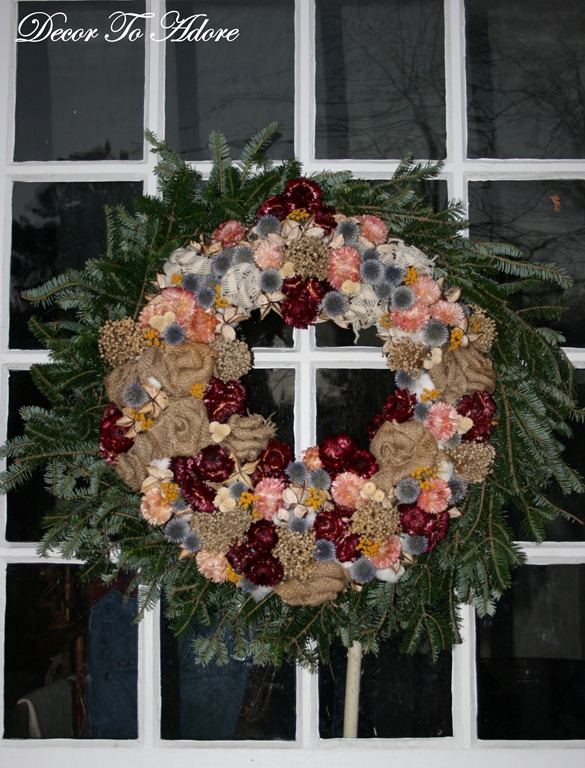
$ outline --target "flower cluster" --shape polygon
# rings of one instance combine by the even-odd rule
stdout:
[[[471,484],[484,480],[495,455],[489,439],[495,421],[494,376],[487,353],[495,335],[494,324],[479,307],[462,302],[460,292],[433,277],[433,261],[423,252],[389,236],[386,224],[372,214],[346,218],[324,203],[319,185],[305,178],[289,182],[282,194],[269,199],[259,208],[257,224],[248,229],[238,221],[226,221],[214,231],[208,244],[201,242],[173,251],[137,321],[144,344],[134,359],[114,360],[105,385],[111,402],[104,412],[100,433],[100,451],[128,485],[142,493],[141,512],[147,523],[160,528],[164,538],[177,546],[179,558],[194,557],[200,574],[215,583],[229,582],[259,598],[273,591],[290,604],[314,604],[332,597],[350,582],[358,589],[372,580],[397,581],[416,557],[432,550],[447,533]],[[239,379],[251,366],[250,350],[236,336],[237,325],[255,310],[277,312],[296,329],[329,319],[355,330],[376,325],[389,368],[395,371],[396,387],[369,425],[370,446],[362,448],[348,435],[330,436],[295,459],[289,446],[277,441],[272,421],[246,412],[247,393]]]

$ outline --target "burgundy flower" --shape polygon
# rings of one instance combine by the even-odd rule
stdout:
[[[246,543],[253,551],[271,551],[278,541],[278,535],[274,526],[269,520],[260,520],[251,525],[246,536]]]
[[[263,479],[269,477],[284,480],[286,480],[285,469],[294,459],[292,450],[289,445],[277,440],[271,440],[258,458],[256,470],[251,477],[254,486]]]
[[[212,376],[203,396],[203,401],[206,407],[210,421],[217,421],[223,424],[232,414],[243,414],[245,410],[247,395],[246,390],[243,384],[237,380],[225,382]]]
[[[334,479],[339,474],[353,469],[352,457],[359,449],[357,443],[347,435],[335,435],[325,438],[319,445],[319,456],[324,467]]]
[[[260,586],[274,586],[282,580],[284,575],[284,570],[282,565],[272,554],[262,552],[246,562],[244,568],[244,575],[254,584]]]
[[[490,394],[486,391],[476,391],[475,393],[463,396],[456,407],[457,412],[462,416],[470,418],[475,423],[469,431],[462,435],[463,441],[470,441],[485,442],[489,439],[493,426],[493,417],[496,411],[496,405]]]
[[[449,514],[447,510],[438,514],[434,514],[425,512],[414,504],[407,505],[399,505],[400,518],[403,530],[406,534],[412,535],[425,536],[428,540],[428,547],[427,551],[431,551],[439,541],[445,538],[449,525]]]
[[[334,509],[322,511],[316,516],[313,527],[316,539],[326,539],[330,541],[340,541],[345,535],[348,529],[349,523],[349,514],[343,514],[349,512],[343,508],[336,506]]]
[[[304,208],[308,210],[321,204],[322,198],[322,191],[318,184],[311,180],[301,177],[287,182],[284,194],[285,198],[297,209]]]
[[[214,506],[213,502],[216,494],[215,490],[202,481],[197,472],[197,459],[192,457],[175,457],[171,460],[170,468],[174,475],[174,480],[178,485],[184,499],[193,507],[202,512],[210,513],[214,511]]]
[[[282,221],[294,210],[304,209],[310,214],[315,216],[315,222],[326,230],[326,235],[337,225],[333,216],[336,211],[322,200],[322,191],[317,183],[305,178],[299,178],[287,182],[283,193],[266,199],[257,211],[259,217],[269,213]]]
[[[340,562],[347,562],[354,561],[361,556],[361,552],[356,548],[359,543],[359,538],[358,534],[350,534],[336,544],[336,551],[337,557]]]
[[[372,477],[379,469],[374,457],[368,449],[358,449],[353,454],[351,460],[351,470],[361,477],[368,479]]]
[[[235,467],[234,461],[226,448],[219,445],[210,445],[203,448],[194,460],[193,467],[194,472],[203,480],[214,482],[220,482],[228,479]]]
[[[319,303],[309,298],[305,297],[303,298],[288,298],[283,300],[280,306],[281,313],[286,324],[294,328],[305,329],[309,327],[317,318],[319,311]]]
[[[414,413],[414,407],[417,401],[416,395],[412,395],[406,388],[399,388],[388,396],[383,407],[382,411],[373,418],[368,427],[368,433],[371,440],[385,421],[395,421],[398,423],[403,423],[411,419]]]
[[[126,436],[127,429],[115,423],[123,416],[122,412],[113,404],[109,404],[103,412],[100,428],[99,448],[101,457],[105,459],[107,464],[114,464],[117,455],[127,452],[132,446],[134,441]]]
[[[333,289],[327,280],[307,279],[303,279],[298,276],[294,276],[283,281],[282,290],[289,298],[299,298],[297,299],[307,298],[318,303],[322,300],[327,293]]]
[[[239,573],[243,573],[247,562],[254,556],[254,554],[250,547],[243,543],[239,543],[239,544],[231,546],[226,553],[226,557],[231,566]]]

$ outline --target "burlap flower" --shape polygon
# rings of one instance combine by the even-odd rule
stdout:
[[[231,432],[223,439],[223,444],[231,449],[240,461],[253,461],[264,451],[270,440],[275,437],[276,429],[272,421],[264,418],[259,414],[254,414],[246,416],[234,414],[227,421]]]
[[[324,563],[315,563],[311,568],[306,578],[302,580],[295,578],[289,579],[274,587],[274,591],[284,602],[290,605],[306,605],[315,606],[335,599],[340,591],[344,589],[350,578],[348,572],[337,563],[331,561]]]
[[[482,353],[472,344],[466,347],[460,347],[443,355],[442,361],[432,368],[432,377],[435,387],[440,391],[442,398],[451,404],[455,404],[463,395],[472,394],[478,390],[482,391],[493,392],[495,387],[495,376],[491,360]]]
[[[137,377],[139,381],[147,381],[150,376],[155,377],[162,384],[162,388],[171,396],[182,397],[188,396],[193,385],[199,383],[206,385],[210,379],[213,371],[214,359],[213,353],[207,345],[185,340],[181,345],[160,347],[154,346],[147,349],[143,354],[137,364]]]
[[[408,476],[419,467],[424,466],[430,467],[436,464],[439,452],[437,444],[430,432],[421,423],[412,421],[401,423],[391,421],[383,424],[373,438],[370,449],[379,466],[379,472],[370,479],[378,486],[388,491],[401,479]]]

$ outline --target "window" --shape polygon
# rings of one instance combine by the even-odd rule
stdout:
[[[99,253],[104,235],[103,204],[130,203],[135,193],[156,191],[153,156],[142,134],[147,127],[207,173],[206,134],[219,127],[237,150],[250,134],[277,119],[281,124],[273,158],[299,157],[307,172],[346,168],[372,181],[388,179],[404,154],[445,162],[439,179],[429,191],[438,206],[457,197],[468,207],[471,237],[515,241],[531,259],[559,261],[575,279],[569,311],[561,325],[575,367],[585,369],[583,323],[585,158],[583,154],[585,17],[578,1],[504,0],[219,0],[6,0],[0,45],[0,99],[9,105],[1,130],[1,241],[6,254],[1,275],[0,404],[1,438],[19,432],[19,407],[43,400],[32,386],[29,367],[47,358],[26,323],[32,314],[19,292]],[[310,762],[318,768],[349,760],[378,767],[397,759],[418,766],[550,764],[582,765],[585,745],[585,526],[562,521],[551,525],[545,545],[523,544],[528,560],[494,618],[478,621],[469,608],[461,616],[465,643],[430,669],[421,658],[403,659],[390,644],[363,665],[359,740],[340,739],[344,657],[340,651],[318,677],[296,669],[256,670],[235,657],[227,670],[192,671],[188,648],[174,640],[157,608],[136,628],[128,623],[133,606],[94,585],[78,587],[78,563],[36,556],[41,514],[50,502],[40,482],[0,500],[3,525],[0,541],[0,637],[4,645],[2,760],[9,766],[41,760],[48,765],[162,763],[171,767],[193,759],[210,766]],[[355,347],[352,335],[327,326],[293,334],[279,324],[250,324],[245,331],[256,347],[253,386],[261,409],[277,412],[282,439],[296,442],[296,453],[332,429],[354,431],[356,406],[363,410],[363,424],[391,384],[373,334],[364,334]],[[347,394],[357,380],[367,383],[372,402],[353,404]],[[583,427],[568,448],[574,465],[583,468]],[[562,499],[571,513],[583,517],[581,500]],[[77,41],[55,31],[67,28],[80,30]],[[579,369],[576,383],[584,394],[585,377]],[[31,727],[31,706],[41,721]]]

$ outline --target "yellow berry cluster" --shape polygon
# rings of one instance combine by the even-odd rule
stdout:
[[[201,399],[203,398],[204,390],[205,389],[204,385],[200,383],[195,383],[190,389],[190,395],[195,398]]]
[[[243,507],[247,508],[251,506],[258,500],[258,496],[246,491],[241,494],[238,504]]]
[[[179,273],[173,273],[171,280],[172,284],[182,287],[183,275]]]
[[[383,328],[388,329],[392,327],[392,323],[391,314],[389,313],[385,313],[380,317],[379,321],[379,325]]]
[[[226,308],[228,305],[228,301],[221,296],[221,286],[218,284],[216,284],[215,289],[215,293],[214,306],[217,308]]]
[[[412,285],[417,282],[418,278],[418,272],[414,266],[409,266],[406,271],[406,275],[403,281],[405,285]]]
[[[437,466],[432,467],[420,467],[410,475],[418,481],[421,489],[429,489],[433,487],[433,482],[437,477]]]
[[[161,485],[161,491],[164,499],[169,503],[171,503],[177,500],[179,496],[179,487],[176,483],[168,482],[162,482]]]
[[[450,340],[449,351],[452,351],[458,348],[461,344],[462,340],[464,336],[464,331],[459,328],[452,328],[450,335]]]
[[[436,389],[430,389],[424,388],[421,397],[421,402],[430,402],[435,400],[439,395],[439,391]]]
[[[238,583],[243,577],[243,576],[235,571],[229,563],[227,566],[226,575],[227,581],[234,583]]]
[[[147,346],[162,346],[162,342],[160,338],[159,334],[157,330],[153,328],[148,328],[150,329],[144,331],[144,338],[146,342]]]
[[[286,217],[295,221],[302,221],[309,218],[309,212],[304,208],[300,208],[292,211]]]
[[[326,500],[328,496],[327,492],[323,490],[319,490],[314,487],[310,489],[309,495],[305,501],[304,499],[304,504],[308,507],[314,509],[318,509]]]
[[[373,541],[360,537],[358,544],[356,545],[356,549],[362,551],[365,555],[370,556],[376,556],[379,552],[381,542],[377,541]]]
[[[150,428],[154,425],[154,419],[150,416],[145,413],[142,413],[133,408],[132,417],[142,430],[146,430]]]

